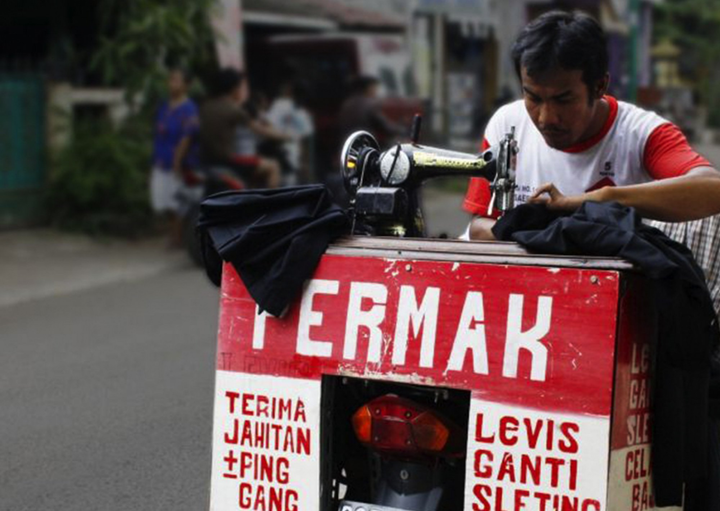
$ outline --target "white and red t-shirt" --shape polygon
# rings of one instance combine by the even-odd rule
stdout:
[[[679,176],[698,166],[711,166],[709,162],[693,150],[682,133],[675,125],[658,115],[609,96],[604,96],[610,107],[608,119],[599,133],[594,137],[570,148],[559,150],[549,147],[532,121],[522,100],[505,105],[494,114],[486,129],[483,148],[498,144],[513,125],[518,143],[517,168],[515,200],[517,205],[524,203],[537,187],[551,181],[564,195],[577,195],[607,186],[624,186]],[[463,204],[464,210],[485,217],[491,196],[488,182],[481,178],[472,178]]]

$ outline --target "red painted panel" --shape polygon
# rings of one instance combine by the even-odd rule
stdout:
[[[653,313],[651,304],[647,297],[648,290],[641,278],[635,277],[629,279],[627,291],[620,302],[615,384],[613,423],[611,446],[613,450],[649,443],[651,409],[650,405],[651,383],[650,341],[653,333]]]
[[[655,336],[652,303],[648,300],[649,286],[639,275],[629,275],[626,281],[627,287],[620,301],[615,383],[610,452],[609,489],[610,487],[608,509],[654,510],[654,499],[652,490],[651,455],[651,429],[652,415],[650,399],[652,379],[651,356],[651,339]]]
[[[324,373],[389,379],[432,385],[472,389],[476,397],[538,409],[610,416],[619,275],[612,271],[544,268],[427,261],[390,260],[366,257],[324,256],[313,277],[313,281],[329,281],[330,294],[316,294],[311,302],[305,299],[305,314],[301,314],[301,299],[296,300],[282,319],[266,319],[262,348],[253,349],[255,306],[234,270],[226,265],[223,282],[218,353],[218,369],[250,373],[317,379]],[[416,336],[410,324],[405,358],[399,356],[402,340],[396,331],[400,296],[415,296],[418,306],[428,299],[425,321]],[[347,323],[373,310],[382,342],[375,358],[368,348],[372,328],[359,326],[355,356],[345,348]],[[356,292],[359,283],[375,283],[376,299],[365,298],[355,313],[348,310],[353,285]],[[315,356],[303,355],[298,332],[304,332],[326,352]],[[433,347],[428,341],[422,349],[424,330],[434,331],[427,319],[438,316]],[[316,325],[299,329],[300,315],[307,319],[310,305]],[[462,351],[461,323],[471,332],[464,337],[475,351]],[[535,354],[526,349],[510,349],[523,335]],[[465,354],[462,365],[450,354]],[[432,304],[431,296],[438,296],[437,307]]]

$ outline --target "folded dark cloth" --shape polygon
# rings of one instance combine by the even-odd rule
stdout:
[[[497,239],[518,242],[532,251],[550,254],[612,256],[622,257],[636,264],[645,275],[650,278],[657,315],[647,320],[656,322],[655,368],[653,410],[653,473],[656,505],[661,506],[682,505],[684,483],[705,479],[708,462],[708,397],[711,354],[720,339],[717,320],[703,274],[688,248],[672,240],[660,231],[643,223],[634,209],[615,203],[586,202],[571,215],[550,211],[543,205],[521,205],[498,220],[492,231]]]
[[[321,257],[332,240],[346,232],[349,221],[345,211],[332,203],[330,194],[323,185],[308,185],[269,190],[252,190],[236,192],[225,192],[211,196],[201,203],[198,225],[207,274],[216,285],[220,284],[223,261],[230,262],[239,274],[250,294],[262,310],[279,317],[301,291],[303,283],[312,275]]]

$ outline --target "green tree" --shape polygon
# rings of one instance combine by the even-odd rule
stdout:
[[[159,99],[166,95],[166,72],[169,65],[182,66],[194,72],[214,66],[213,32],[209,20],[215,0],[100,0],[99,12],[102,37],[98,49],[92,57],[91,65],[100,71],[106,85],[124,88],[132,114],[117,126],[104,119],[76,119],[71,143],[52,157],[53,170],[48,187],[46,200],[52,223],[60,227],[84,231],[92,234],[131,236],[147,232],[151,217],[148,201],[148,171],[151,162],[152,118]],[[136,106],[135,97],[143,100]]]
[[[100,45],[92,60],[92,65],[100,70],[107,84],[124,87],[128,102],[139,95],[143,100],[144,105],[154,105],[164,90],[165,73],[168,65],[179,65],[196,71],[214,65],[213,43],[213,32],[209,19],[215,0],[101,0],[99,11],[101,32],[107,34],[101,38]]]
[[[75,122],[71,143],[53,155],[53,171],[50,177],[46,193],[46,204],[51,224],[65,229],[82,231],[92,235],[109,236],[134,236],[149,231],[150,210],[148,202],[147,170],[150,160],[149,125],[137,116],[114,128],[107,119],[83,119]]]
[[[714,126],[720,126],[720,89],[716,85],[720,80],[720,45],[716,42],[720,32],[720,0],[666,0],[655,7],[655,42],[668,39],[682,49],[681,71],[684,77],[695,84],[700,101],[708,108],[709,123]]]

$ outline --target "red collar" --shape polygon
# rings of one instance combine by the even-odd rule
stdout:
[[[614,97],[606,95],[602,98],[606,100],[610,107],[608,116],[601,130],[594,136],[584,141],[578,143],[568,148],[562,149],[563,152],[572,153],[577,153],[585,151],[592,147],[602,140],[612,127],[617,117],[618,109],[618,102]]]

